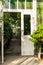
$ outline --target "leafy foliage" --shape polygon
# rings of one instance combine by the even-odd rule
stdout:
[[[4,13],[3,19],[4,21],[4,37],[5,41],[8,40],[6,41],[10,40],[10,39],[12,35],[12,28],[10,24],[9,19],[10,15],[8,13]]]
[[[12,30],[13,31],[15,32],[13,32],[17,38],[20,34],[20,28],[21,24],[20,20],[21,22],[21,17],[20,12],[16,13],[18,12],[12,13],[14,12],[5,12],[4,15],[4,31],[5,37],[4,35],[5,39],[9,39],[12,34]]]
[[[9,23],[8,22],[4,22],[4,39],[8,41],[11,37],[12,35],[12,29]]]
[[[33,41],[35,45],[35,46],[39,51],[40,46],[39,42],[40,44],[39,40],[40,42],[40,38],[43,38],[43,24],[40,24],[37,28],[37,30],[32,34],[30,39],[32,40],[30,41]]]

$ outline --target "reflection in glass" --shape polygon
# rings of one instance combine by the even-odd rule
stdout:
[[[10,3],[10,7],[16,9],[17,7],[17,0],[11,0]]]
[[[20,9],[24,9],[25,7],[25,0],[19,0],[18,7]]]
[[[9,8],[9,0],[4,0],[4,8]]]
[[[38,23],[36,24],[42,24],[43,22],[43,2],[37,2],[37,19]]]
[[[30,33],[30,28],[31,30],[30,25],[30,15],[24,15],[24,35],[29,35]]]
[[[27,9],[31,9],[32,7],[32,0],[26,0],[26,7]]]

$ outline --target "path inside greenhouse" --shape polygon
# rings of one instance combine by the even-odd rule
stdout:
[[[40,63],[34,58],[36,57],[32,57],[26,56],[28,57],[24,56],[25,57],[21,56],[6,56],[5,61],[3,65],[38,65]],[[7,59],[7,60],[6,61],[6,59]]]
[[[9,45],[7,49],[5,49],[5,56],[8,55],[21,55],[21,39],[19,35],[19,38],[16,38],[14,34],[13,35],[9,43]]]
[[[35,58],[34,56],[21,56],[21,43],[20,45],[21,41],[19,36],[19,39],[15,38],[15,35],[13,35],[12,39],[11,39],[9,48],[6,50],[4,60],[4,64],[2,65],[38,65],[39,63]]]

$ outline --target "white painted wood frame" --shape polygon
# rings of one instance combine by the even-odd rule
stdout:
[[[21,40],[22,40],[22,36],[24,32],[23,31],[24,30],[24,23],[23,23],[23,14],[28,14],[31,15],[31,35],[33,32],[35,30],[36,27],[36,0],[33,0],[33,5],[32,4],[33,8],[32,9],[28,9],[28,10],[26,9],[26,0],[25,0],[25,9],[24,10],[23,9],[18,9],[18,0],[17,0],[17,9],[10,9],[10,3],[9,3],[9,9],[3,9],[3,12],[21,12],[21,30],[22,32],[21,32]],[[3,36],[2,36],[2,63],[4,63],[4,56],[3,53],[5,52],[3,50],[5,49],[3,48],[4,41],[3,41]],[[3,30],[3,26],[2,26],[2,30]],[[33,25],[33,23],[35,24],[35,25]],[[22,46],[21,46],[21,49],[22,49]],[[35,26],[35,29],[34,26]],[[35,21],[33,22],[33,21]],[[34,30],[33,29],[34,28]],[[10,0],[9,0],[10,1]],[[33,13],[33,14],[32,13]],[[35,22],[35,23],[34,23]],[[22,42],[21,43],[22,43]]]

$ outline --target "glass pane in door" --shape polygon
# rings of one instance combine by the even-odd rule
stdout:
[[[30,35],[30,29],[31,31],[30,24],[30,15],[24,15],[24,35]]]

